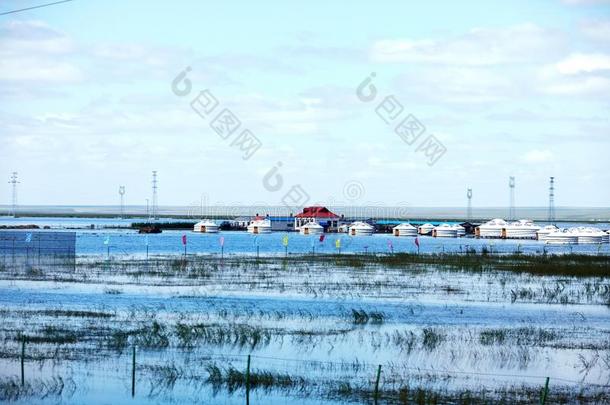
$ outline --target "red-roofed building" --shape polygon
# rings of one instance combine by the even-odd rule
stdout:
[[[332,231],[338,229],[338,223],[341,218],[340,216],[332,212],[325,207],[319,206],[312,206],[304,208],[302,213],[295,215],[294,220],[294,226],[296,231],[298,231],[302,225],[313,222],[316,222],[325,228],[325,231]]]

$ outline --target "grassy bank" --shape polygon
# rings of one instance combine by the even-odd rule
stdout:
[[[374,265],[403,268],[407,268],[412,265],[433,265],[449,269],[456,269],[476,272],[489,271],[507,271],[540,275],[558,275],[582,277],[610,277],[610,256],[600,256],[576,254],[554,255],[534,255],[512,254],[503,255],[489,254],[424,254],[399,253],[390,255],[368,255],[364,254],[348,255],[322,255],[314,256],[289,258],[285,260],[298,262],[303,260],[329,262],[338,266],[359,268]]]

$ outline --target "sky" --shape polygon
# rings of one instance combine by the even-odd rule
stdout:
[[[472,188],[474,207],[504,206],[509,203],[508,177],[514,176],[516,206],[545,206],[548,201],[548,177],[555,176],[557,206],[610,207],[609,155],[610,149],[610,1],[595,0],[370,2],[358,1],[176,2],[77,0],[49,7],[0,16],[0,172],[6,180],[0,190],[0,204],[11,203],[10,173],[19,172],[18,201],[25,205],[117,205],[119,185],[124,185],[127,205],[142,205],[151,195],[151,170],[158,170],[160,205],[190,205],[204,197],[212,205],[280,204],[290,200],[311,203],[364,205],[465,206],[467,188]],[[228,109],[241,123],[234,133],[213,130],[214,119]],[[1,1],[0,12],[38,5],[46,1]],[[402,122],[417,123],[411,137],[399,136],[395,130]],[[215,100],[208,115],[191,107],[204,100]],[[239,149],[248,133],[259,148]]]

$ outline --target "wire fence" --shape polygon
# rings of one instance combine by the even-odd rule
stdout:
[[[202,367],[208,374],[202,375],[198,367],[185,366],[189,371],[188,376],[179,376],[169,373],[161,375],[174,381],[180,378],[199,381],[203,380],[213,385],[227,385],[232,392],[239,388],[244,391],[244,403],[250,405],[250,391],[259,387],[270,388],[290,388],[297,384],[324,385],[312,383],[303,378],[293,377],[287,382],[285,373],[299,371],[299,364],[307,367],[316,366],[331,367],[330,371],[343,370],[344,374],[335,374],[335,382],[349,384],[359,380],[361,384],[359,394],[371,399],[375,402],[389,392],[387,386],[400,387],[411,377],[425,375],[420,381],[423,385],[433,380],[432,375],[440,376],[442,381],[459,376],[468,376],[483,377],[487,379],[499,379],[505,383],[509,378],[518,381],[527,381],[532,390],[540,390],[540,404],[544,405],[550,395],[549,383],[553,381],[552,390],[566,392],[565,386],[578,388],[575,393],[582,396],[584,388],[591,388],[600,392],[608,392],[610,385],[588,382],[555,376],[471,371],[417,367],[387,362],[382,364],[360,361],[355,362],[306,359],[249,354],[229,353],[195,353],[191,350],[176,347],[173,353],[177,354],[200,355],[196,362],[201,366],[207,361],[210,368]],[[129,351],[129,376],[125,375],[121,379],[131,379],[131,396],[135,397],[137,393],[136,384],[141,384],[145,373],[168,367],[174,367],[169,358],[163,355],[157,362],[145,362],[140,359],[137,348],[134,344]],[[22,343],[20,360],[21,372],[20,379],[22,388],[26,383],[27,363],[26,339]],[[315,367],[315,371],[319,374],[325,370]],[[154,351],[144,351],[140,354],[159,353]],[[497,392],[508,392],[505,386]],[[151,386],[155,386],[155,379],[151,379]],[[518,386],[517,394],[524,386]],[[226,374],[221,375],[222,366]],[[218,370],[214,376],[214,370]],[[458,384],[456,390],[460,389]]]
[[[1,260],[0,264],[4,270],[35,272],[51,268],[58,269],[74,270],[76,263],[76,232],[38,231],[34,232],[24,231],[0,231],[0,254]]]

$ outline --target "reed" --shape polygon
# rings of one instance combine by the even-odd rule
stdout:
[[[306,387],[306,379],[302,377],[297,377],[284,373],[277,373],[265,370],[250,370],[249,377],[250,388],[255,389],[260,388],[268,390],[272,388],[291,388],[299,386]],[[222,368],[213,363],[206,366],[206,370],[208,374],[207,382],[217,387],[224,386],[231,392],[241,388],[245,388],[247,379],[246,372],[240,370],[232,366]]]

